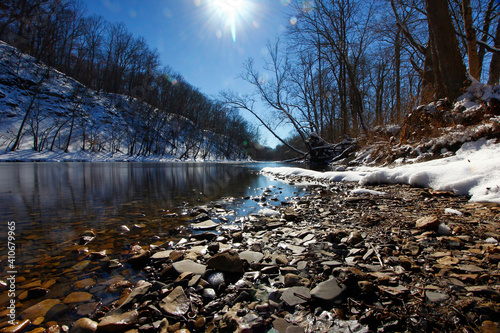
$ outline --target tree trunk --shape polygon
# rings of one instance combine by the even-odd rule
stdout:
[[[491,59],[489,73],[488,85],[497,85],[499,84],[500,72],[500,53],[498,52],[494,52]],[[494,42],[495,48],[500,48],[500,18],[499,20],[495,36],[495,38]]]
[[[490,0],[486,11],[485,14],[484,22],[483,27],[483,33],[481,38],[481,42],[486,43],[489,35],[490,28],[494,6],[495,0]],[[479,47],[478,55],[479,59],[480,72],[482,72],[484,57],[486,53],[486,48],[482,43]]]
[[[439,75],[437,82],[437,98],[442,98],[446,97],[453,101],[457,99],[461,94],[463,89],[467,84],[466,69],[461,57],[455,31],[450,14],[447,0],[426,0],[426,5],[427,17],[429,28],[429,33],[434,42],[433,53],[437,62],[437,71]]]
[[[481,75],[479,59],[477,47],[476,31],[473,25],[472,13],[472,9],[470,4],[470,0],[462,0],[462,11],[466,36],[467,46],[467,51],[469,67],[469,74],[475,79],[479,81]]]
[[[401,69],[400,71],[401,65],[401,39],[400,37],[401,33],[401,29],[398,25],[398,28],[395,39],[395,73],[396,77],[395,79],[396,91],[396,95],[395,116],[391,117],[391,122],[399,122],[401,118]]]

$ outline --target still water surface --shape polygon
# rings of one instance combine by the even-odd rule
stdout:
[[[261,209],[263,203],[251,198],[262,196],[265,188],[271,188],[265,205],[278,205],[287,197],[296,194],[300,188],[269,179],[259,174],[260,169],[273,164],[248,163],[236,164],[212,163],[0,163],[0,260],[3,266],[7,264],[6,238],[8,221],[16,221],[16,250],[15,267],[20,278],[19,284],[37,282],[57,281],[46,297],[61,298],[76,290],[75,282],[91,276],[96,280],[96,289],[101,282],[117,274],[131,280],[140,278],[131,270],[102,271],[103,261],[90,258],[89,253],[106,250],[107,259],[125,260],[132,245],[139,245],[145,248],[151,244],[163,244],[167,241],[179,239],[184,235],[175,235],[174,227],[189,225],[192,208],[203,205],[216,206],[220,209],[215,216],[211,216],[214,221],[226,224],[236,223],[242,217]],[[79,244],[80,235],[91,228],[97,236],[87,244]],[[35,304],[38,300],[24,300],[23,307]],[[0,279],[6,279],[7,268],[3,267]],[[8,298],[0,294],[0,303],[4,304]],[[130,232],[123,232],[120,228],[124,225],[130,228]]]
[[[0,218],[3,222],[15,221],[17,233],[23,236],[42,231],[45,235],[49,234],[56,239],[68,239],[76,236],[85,229],[108,230],[124,225],[131,227],[137,223],[146,223],[151,233],[164,231],[172,226],[186,223],[185,219],[170,217],[175,213],[182,217],[187,208],[210,203],[221,202],[225,208],[238,215],[252,213],[261,207],[254,201],[242,199],[251,196],[258,196],[262,194],[263,189],[270,186],[276,189],[272,194],[277,200],[268,200],[267,204],[277,204],[286,197],[294,194],[298,189],[270,179],[259,174],[262,167],[279,164],[245,163],[240,164],[232,163],[87,163],[72,162],[68,163],[0,163]],[[229,214],[226,218],[231,220],[233,215]]]

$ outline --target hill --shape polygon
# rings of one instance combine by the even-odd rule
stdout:
[[[235,143],[224,136],[199,128],[190,120],[180,115],[168,113],[129,96],[96,91],[89,88],[72,78],[40,62],[3,42],[0,43],[0,160],[42,160],[46,161],[77,160],[121,161],[126,160],[236,160],[248,158],[241,143]]]

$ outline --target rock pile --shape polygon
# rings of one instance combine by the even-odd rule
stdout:
[[[307,196],[293,198],[274,209],[276,213],[249,216],[236,231],[207,223],[212,230],[195,230],[183,239],[158,246],[140,246],[134,255],[122,260],[124,267],[133,267],[142,272],[135,284],[122,280],[108,287],[118,296],[110,302],[104,301],[84,318],[79,319],[70,326],[71,332],[280,332],[463,331],[498,332],[500,317],[500,206],[473,203],[449,193],[395,185],[375,187],[376,192],[358,194],[364,191],[351,192],[352,183],[311,189]],[[210,221],[211,209],[193,210],[193,224],[197,229],[202,221]],[[71,297],[89,297],[82,293]],[[50,307],[61,306],[59,301]],[[24,314],[29,319],[36,316]]]

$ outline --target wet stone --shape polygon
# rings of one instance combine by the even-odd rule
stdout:
[[[71,327],[69,333],[92,333],[96,332],[98,324],[98,323],[88,318],[79,318]]]
[[[45,315],[52,307],[61,302],[59,299],[46,299],[28,308],[22,312],[21,313],[21,317],[33,320],[39,317],[44,317]]]
[[[158,305],[167,313],[176,316],[182,316],[186,314],[189,309],[190,305],[190,301],[185,294],[183,288],[180,286],[178,286],[166,297]]]
[[[126,312],[122,314],[112,315],[103,317],[98,324],[97,328],[97,332],[124,332],[133,327],[139,318],[139,314],[137,310],[131,310],[133,311]]]
[[[70,294],[63,299],[63,303],[69,304],[67,303],[73,303],[86,302],[91,300],[93,296],[92,294],[85,292],[74,292]]]

